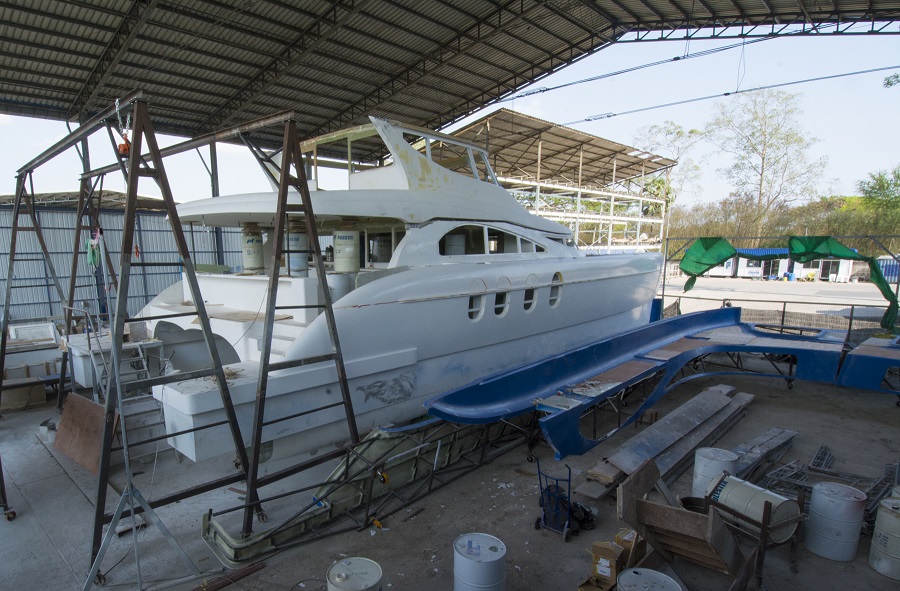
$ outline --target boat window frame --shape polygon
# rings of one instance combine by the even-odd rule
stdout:
[[[550,285],[549,304],[550,308],[558,308],[562,296],[561,287],[563,283],[563,275],[559,272],[555,272],[551,280]]]

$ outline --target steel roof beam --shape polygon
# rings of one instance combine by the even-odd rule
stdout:
[[[267,65],[240,91],[234,95],[220,108],[202,123],[199,128],[215,126],[227,120],[240,111],[244,106],[253,101],[263,93],[289,69],[300,62],[309,52],[327,40],[344,26],[347,21],[361,11],[372,0],[337,0],[327,11],[319,16],[318,20],[308,27],[273,61]]]
[[[453,39],[440,48],[429,58],[410,65],[396,75],[384,85],[384,91],[380,88],[371,93],[356,105],[337,114],[331,123],[315,131],[315,135],[323,134],[333,129],[350,123],[387,99],[396,97],[420,80],[442,67],[444,63],[459,55],[466,55],[475,47],[487,39],[502,32],[514,23],[519,21],[526,15],[541,5],[535,5],[525,8],[519,0],[506,0],[505,4],[496,6],[495,10],[485,18],[463,30]]]
[[[68,110],[69,119],[73,120],[82,116],[85,110],[97,96],[100,90],[135,38],[137,33],[155,9],[158,0],[134,0],[128,11],[123,17],[119,26],[103,53],[96,61],[96,65],[74,100]]]

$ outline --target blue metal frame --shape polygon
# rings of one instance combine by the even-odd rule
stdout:
[[[900,346],[895,340],[880,348],[864,347],[845,355],[843,342],[831,338],[830,331],[823,331],[811,336],[777,334],[756,329],[753,325],[740,322],[740,308],[723,308],[715,310],[683,315],[651,324],[524,367],[487,378],[433,398],[425,403],[431,415],[453,422],[471,424],[494,422],[535,410],[535,401],[560,393],[572,403],[572,408],[558,409],[542,405],[538,409],[549,413],[538,421],[546,439],[556,452],[556,459],[584,453],[637,419],[671,389],[692,378],[738,372],[705,372],[677,381],[676,377],[688,363],[699,357],[718,352],[736,353],[747,352],[793,356],[797,359],[793,374],[762,374],[791,381],[795,379],[836,384],[896,394],[895,390],[882,387],[882,379],[888,368],[900,366]],[[587,439],[580,432],[580,421],[583,414],[626,389],[658,373],[663,374],[654,389],[637,410],[619,426],[597,439]],[[632,360],[644,361],[648,366],[597,397],[583,396],[573,392],[571,387]],[[764,339],[749,343],[716,341],[702,336],[705,331],[734,326],[745,339]],[[681,339],[695,339],[697,346],[663,359],[649,354]]]

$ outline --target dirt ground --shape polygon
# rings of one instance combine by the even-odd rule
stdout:
[[[383,588],[440,591],[453,589],[453,541],[466,532],[485,532],[500,538],[506,545],[506,590],[511,591],[539,589],[575,589],[587,577],[590,566],[589,547],[594,540],[610,540],[622,525],[616,521],[614,499],[607,498],[597,502],[574,495],[574,499],[599,509],[598,527],[564,543],[559,533],[533,529],[534,518],[540,515],[538,478],[535,465],[527,462],[524,445],[442,489],[384,522],[384,528],[341,534],[266,558],[266,568],[236,584],[236,590],[325,589],[324,574],[334,561],[350,556],[362,556],[377,561],[383,569]],[[776,425],[800,432],[782,463],[795,459],[807,461],[822,442],[828,445],[836,457],[835,469],[865,475],[880,475],[884,464],[900,459],[900,411],[893,396],[800,382],[790,389],[781,381],[732,375],[727,379],[699,379],[682,386],[658,404],[665,413],[707,387],[723,382],[756,396],[747,411],[747,416],[720,439],[716,446],[730,448]],[[871,570],[867,564],[870,537],[863,536],[854,562],[833,562],[799,548],[799,574],[790,573],[787,545],[768,551],[763,586],[768,591],[801,589],[894,590],[898,584]],[[544,443],[535,449],[544,470],[564,475],[564,462],[573,468],[573,488],[585,480],[585,472],[639,429],[630,427],[584,456],[554,462],[551,451]],[[689,591],[726,589],[731,582],[725,577],[680,561],[672,566]],[[673,492],[684,497],[690,494],[690,470],[673,485]],[[405,517],[421,509],[417,515],[406,522]]]
[[[623,524],[616,522],[614,498],[596,501],[574,494],[573,499],[598,509],[598,526],[565,543],[558,533],[532,527],[540,513],[537,465],[528,462],[524,444],[384,520],[382,530],[372,527],[331,536],[263,557],[264,568],[228,587],[237,591],[325,590],[325,571],[341,558],[360,556],[374,560],[383,568],[382,589],[448,591],[454,586],[454,539],[468,532],[482,532],[498,537],[506,546],[505,571],[507,591],[542,589],[574,590],[589,575],[591,542],[611,539]],[[56,414],[49,408],[8,414],[0,430],[0,445],[8,493],[20,517],[0,526],[0,577],[14,589],[81,589],[87,573],[93,477],[52,453],[36,433],[39,422]],[[806,463],[821,443],[827,444],[836,457],[835,470],[871,476],[880,475],[885,464],[900,459],[900,412],[894,396],[797,381],[791,390],[784,381],[745,375],[696,379],[681,385],[657,404],[661,416],[709,386],[724,383],[755,396],[744,417],[715,444],[727,450],[775,426],[800,432],[781,464],[796,459]],[[786,545],[768,551],[763,582],[768,591],[804,589],[893,590],[899,584],[873,571],[867,564],[870,536],[862,536],[854,562],[833,562],[799,548],[799,574],[790,573]],[[158,514],[200,569],[212,570],[218,563],[200,539],[200,518],[209,507],[218,507],[234,493],[223,490],[159,509]],[[172,551],[151,527],[140,534],[144,581],[157,581],[154,588],[194,589],[198,581],[173,586],[171,578],[184,573]],[[546,443],[534,449],[544,471],[564,477],[566,464],[572,468],[573,489],[584,482],[587,470],[645,427],[629,427],[585,455],[556,462]],[[107,588],[134,588],[134,563],[129,536],[114,540],[103,568],[109,573]],[[712,591],[729,588],[728,578],[683,562],[658,567],[680,578],[688,591]],[[177,472],[166,473],[166,465],[141,461],[138,471],[151,483],[143,488],[148,497],[168,479],[177,477]],[[690,469],[671,487],[676,495],[689,495],[691,475]],[[602,414],[601,433],[615,425],[612,412]],[[186,462],[177,466],[183,472],[194,472],[201,467]],[[298,501],[284,500],[282,510],[292,510]],[[631,400],[627,410],[637,408],[637,400]]]

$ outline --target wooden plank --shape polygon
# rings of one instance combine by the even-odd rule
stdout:
[[[745,557],[739,547],[734,535],[728,527],[725,522],[717,511],[710,511],[708,524],[709,528],[706,538],[717,551],[728,569],[728,574],[735,576],[740,570],[745,561]]]
[[[652,489],[660,476],[658,468],[654,461],[647,461],[619,486],[617,494],[617,518],[639,532],[636,505],[637,501]]]
[[[97,474],[102,443],[103,428],[105,420],[105,407],[71,392],[66,398],[53,448],[58,451],[93,474]]]
[[[586,478],[605,484],[611,484],[623,480],[625,473],[617,467],[606,461],[600,461],[597,465],[587,471]]]
[[[620,383],[631,379],[652,368],[659,364],[644,360],[630,360],[606,371],[591,377],[587,381],[616,382]]]
[[[708,515],[697,513],[676,507],[671,507],[646,500],[638,499],[636,503],[636,516],[638,521],[650,527],[662,529],[682,534],[692,538],[701,540],[705,539],[709,528],[709,519]]]
[[[729,397],[717,392],[704,391],[661,419],[627,442],[608,458],[610,462],[628,474],[632,473],[646,460],[657,456],[731,402]]]
[[[597,500],[605,496],[615,488],[611,485],[606,485],[596,481],[587,480],[583,483],[575,488],[575,492],[585,496],[594,500]]]
[[[670,482],[679,476],[687,466],[692,463],[694,451],[699,448],[713,443],[729,428],[743,416],[742,410],[754,399],[753,395],[745,393],[737,393],[727,405],[701,424],[694,430],[678,441],[656,458],[657,463],[663,476]]]
[[[735,474],[738,478],[745,479],[772,453],[791,446],[793,438],[799,434],[795,431],[778,428],[772,428],[750,441],[738,445],[732,451],[739,456],[735,470]]]

